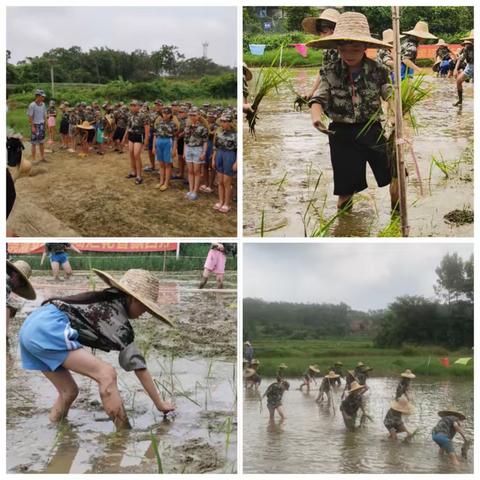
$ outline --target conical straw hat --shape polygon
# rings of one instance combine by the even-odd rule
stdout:
[[[253,75],[251,71],[248,67],[244,61],[243,66],[243,73],[245,76],[246,81],[250,81],[253,77]]]
[[[318,373],[321,371],[314,365],[310,365],[309,367],[309,371],[310,370],[316,373]]]
[[[7,261],[7,269],[9,268],[13,270],[18,273],[22,280],[23,284],[13,289],[14,293],[26,299],[31,300],[36,299],[36,294],[34,289],[29,280],[30,275],[31,277],[32,270],[30,266],[26,261],[20,260],[13,262]]]
[[[378,40],[371,36],[368,21],[365,15],[357,12],[346,12],[341,14],[338,20],[333,34],[323,38],[309,42],[306,45],[310,47],[325,49],[336,48],[339,41],[355,42],[364,43],[367,48],[377,48],[379,47],[392,48],[388,43]]]
[[[336,361],[334,364],[334,366],[343,366],[343,363],[340,361]]]
[[[317,29],[317,20],[324,20],[336,24],[340,15],[340,14],[336,9],[328,8],[323,11],[319,17],[307,17],[303,19],[302,23],[302,27],[305,32],[315,35],[319,35],[321,33]]]
[[[462,40],[467,41],[473,41],[474,39],[474,30],[471,30],[471,31],[468,36],[462,39]]]
[[[420,21],[415,25],[414,29],[404,32],[403,31],[404,34],[413,36],[424,39],[437,39],[437,37],[429,32],[429,30],[428,23],[424,21]]]
[[[450,408],[438,412],[438,414],[440,417],[449,416],[455,416],[459,418],[461,420],[465,420],[465,415],[456,410],[454,407],[450,407]]]
[[[124,273],[121,279],[118,281],[108,274],[96,269],[92,269],[98,276],[109,285],[133,297],[143,304],[146,309],[154,316],[170,326],[174,326],[174,323],[162,312],[157,304],[160,284],[159,280],[150,272],[142,269],[131,269]]]
[[[416,375],[412,373],[410,369],[406,369],[402,374],[401,372],[401,376],[405,378],[409,378],[411,379],[416,378]]]
[[[350,385],[350,389],[348,390],[348,394],[353,393],[351,392],[357,391],[363,389],[367,388],[366,387],[365,385],[361,385],[357,382],[356,381],[352,381],[352,382]]]
[[[88,130],[94,129],[94,127],[87,121],[83,121],[83,123],[77,125],[77,128],[81,129]]]
[[[244,370],[243,375],[244,378],[249,378],[253,376],[253,375],[257,372],[253,369],[248,368]]]
[[[325,378],[329,378],[332,379],[337,378],[341,375],[335,373],[334,371],[330,371],[326,376],[325,374]]]
[[[403,394],[398,400],[395,400],[390,403],[390,406],[392,409],[402,413],[408,415],[412,414],[414,410],[414,407]]]
[[[387,29],[382,32],[382,41],[387,43],[392,44],[393,42],[393,30],[391,29]],[[399,35],[400,39],[404,38],[404,35]]]
[[[439,46],[445,46],[449,45],[442,39],[439,39],[436,45]]]
[[[281,363],[278,367],[280,369],[287,369],[288,367],[285,363]]]
[[[259,360],[255,359],[251,359],[253,360],[249,363],[252,365],[260,365],[260,364]]]

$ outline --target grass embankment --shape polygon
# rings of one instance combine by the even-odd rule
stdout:
[[[308,49],[308,57],[302,57],[294,48],[288,47],[283,50],[282,59],[282,65],[292,67],[315,67],[322,64],[323,58],[323,52],[319,50]],[[264,54],[260,56],[258,55],[253,55],[248,52],[244,52],[244,56],[243,61],[250,67],[254,67],[271,66],[275,56],[278,56],[278,49],[273,50],[265,50]]]
[[[284,340],[280,339],[252,341],[255,351],[254,357],[261,361],[260,372],[263,376],[274,376],[278,365],[284,361],[288,366],[287,376],[292,378],[300,377],[309,364],[318,364],[322,374],[336,361],[343,362],[344,370],[353,369],[360,360],[373,368],[370,376],[395,376],[408,368],[418,375],[424,375],[446,378],[450,377],[473,378],[473,359],[468,366],[458,365],[453,365],[454,361],[461,357],[469,357],[473,355],[471,350],[467,348],[453,352],[439,346],[405,346],[398,348],[376,348],[369,338],[353,338],[334,338],[322,340]],[[439,362],[442,357],[449,357],[451,365],[449,369],[445,367]]]

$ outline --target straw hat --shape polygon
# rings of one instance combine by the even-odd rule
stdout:
[[[448,45],[443,39],[439,39],[437,43],[435,44],[438,46],[446,46]]]
[[[412,373],[410,369],[406,369],[402,374],[401,372],[401,376],[405,378],[409,378],[411,379],[416,378],[416,375]]]
[[[429,32],[429,30],[428,23],[424,21],[418,21],[413,29],[402,33],[413,36],[423,39],[435,39],[439,38]]]
[[[328,8],[323,11],[319,17],[307,17],[302,20],[302,27],[305,32],[315,35],[319,35],[320,32],[317,29],[317,20],[324,20],[336,24],[341,14],[336,10],[331,8]]]
[[[403,394],[398,400],[395,400],[390,403],[390,407],[394,410],[402,413],[408,415],[412,414],[414,410],[414,407]]]
[[[13,290],[14,293],[26,299],[31,300],[36,299],[36,294],[34,289],[29,280],[30,275],[31,277],[32,270],[30,266],[26,261],[20,260],[13,262],[7,261],[7,269],[9,268],[13,270],[18,273],[22,281],[22,285],[16,286]]]
[[[285,363],[281,363],[278,367],[280,369],[287,369],[288,367]]]
[[[365,365],[362,368],[362,372],[368,372],[373,370],[373,368],[369,366]]]
[[[246,344],[244,345],[251,346],[251,343],[248,341],[247,341],[243,343]]]
[[[248,368],[244,370],[243,375],[244,378],[249,378],[253,376],[253,375],[257,372],[253,369]]]
[[[437,412],[440,417],[449,416],[455,416],[459,418],[461,420],[465,420],[465,415],[457,411],[454,407],[451,407],[448,409]]]
[[[253,360],[250,363],[250,365],[260,365],[260,364],[259,360],[255,359],[251,359]]]
[[[88,130],[94,129],[94,128],[89,122],[85,120],[82,124],[77,125],[77,128]]]
[[[361,390],[366,388],[366,386],[365,385],[361,385],[357,382],[355,381],[353,381],[350,386],[350,390],[349,388],[348,393],[349,394],[355,391]]]
[[[243,73],[245,76],[246,81],[248,81],[252,80],[253,76],[252,72],[251,71],[248,67],[244,61],[243,66]]]
[[[343,363],[340,361],[338,361],[334,363],[334,366],[343,366]]]
[[[323,376],[326,378],[334,379],[339,377],[340,375],[335,373],[334,371],[330,371],[327,375]]]
[[[160,283],[158,279],[151,273],[145,270],[139,269],[131,269],[124,273],[121,279],[118,281],[108,274],[96,269],[92,269],[98,276],[109,285],[133,297],[141,303],[152,315],[171,326],[175,325],[160,309],[157,303]]]
[[[357,364],[357,367],[362,367],[366,365],[362,362],[360,360]]]
[[[309,367],[309,371],[310,370],[316,373],[320,373],[320,370],[314,365],[310,365]]]
[[[393,42],[393,30],[391,29],[387,29],[382,32],[382,41],[387,43],[392,44]],[[400,39],[404,38],[404,35],[399,35]]]
[[[337,42],[342,41],[365,43],[367,48],[376,48],[380,47],[391,48],[389,44],[379,40],[371,36],[368,21],[365,15],[357,12],[346,12],[341,14],[338,20],[333,34],[326,37],[309,42],[305,45],[315,48],[328,49],[337,47]]]
[[[468,36],[462,39],[462,40],[467,41],[473,41],[474,39],[474,30],[471,30],[471,31]]]
[[[349,373],[354,379],[355,377],[355,371],[353,370],[347,370],[348,375]]]

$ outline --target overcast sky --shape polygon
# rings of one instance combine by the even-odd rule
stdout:
[[[435,269],[445,254],[456,252],[466,260],[473,252],[473,247],[469,244],[395,244],[375,243],[371,244],[359,243],[339,243],[334,244],[244,244],[244,297],[261,298],[272,301],[281,301],[323,303],[338,303],[343,302],[355,309],[364,310],[382,308],[388,305],[397,296],[408,294],[430,297],[434,296],[433,287],[436,281]]]
[[[232,66],[236,65],[236,7],[230,7],[58,7],[7,7],[7,47],[12,53],[11,63],[15,63],[29,56],[34,57],[53,48],[80,46],[84,52],[94,47],[106,47],[130,52],[136,49],[143,49],[150,52],[159,48],[162,44],[176,45],[186,57],[201,57],[203,53],[202,42],[209,42],[208,57],[218,64]]]

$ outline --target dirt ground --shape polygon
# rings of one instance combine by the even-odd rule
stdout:
[[[16,183],[17,201],[7,223],[9,229],[19,236],[91,236],[95,237],[138,236],[164,237],[169,236],[236,236],[236,206],[227,214],[218,213],[211,208],[217,200],[217,193],[201,194],[198,201],[193,202],[185,199],[186,187],[181,180],[174,180],[169,191],[161,192],[153,188],[158,182],[158,176],[145,173],[144,184],[136,186],[133,179],[125,178],[129,171],[129,154],[108,153],[103,156],[92,153],[85,158],[60,150],[46,154],[47,163],[40,163],[33,166],[29,176],[19,178]],[[142,159],[145,166],[148,162],[147,155],[144,151]],[[25,158],[30,158],[27,141]]]

